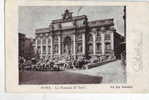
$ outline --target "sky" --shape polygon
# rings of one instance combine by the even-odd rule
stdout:
[[[22,6],[20,7],[18,12],[19,16],[19,21],[18,30],[21,34],[22,33],[26,34],[27,37],[31,37],[34,38],[35,36],[35,29],[40,28],[46,28],[50,24],[51,20],[59,19],[62,18],[62,14],[64,13],[65,9],[67,9],[71,12],[73,12],[73,16],[83,15],[87,15],[89,21],[97,20],[101,19],[105,19],[114,18],[114,21],[115,27],[118,33],[122,35],[124,34],[124,30],[123,15],[123,6],[80,6],[82,7],[78,6]]]

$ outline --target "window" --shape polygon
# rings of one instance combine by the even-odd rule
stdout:
[[[101,48],[101,43],[96,43],[96,53],[100,53],[102,51]]]
[[[43,38],[43,42],[42,40],[43,44],[46,44],[46,38]]]
[[[101,41],[101,33],[97,33],[96,37],[96,41]]]
[[[111,50],[111,43],[105,43],[105,50]]]
[[[110,34],[105,34],[105,40],[110,40],[111,36],[110,38]]]
[[[46,46],[43,46],[43,53],[46,53]]]

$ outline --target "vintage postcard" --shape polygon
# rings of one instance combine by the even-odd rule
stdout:
[[[149,35],[148,29],[149,23],[149,4],[144,2],[138,2],[134,3],[128,2],[98,2],[94,1],[90,2],[60,1],[55,2],[49,1],[27,2],[11,2],[8,0],[5,7],[5,33],[6,67],[6,92],[49,92],[72,93],[145,93],[149,92],[149,82],[148,75],[149,77],[148,57],[147,46],[148,48],[147,38]]]

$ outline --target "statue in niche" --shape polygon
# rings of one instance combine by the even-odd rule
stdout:
[[[70,37],[66,37],[64,40],[64,52],[69,55],[71,54],[71,38]]]

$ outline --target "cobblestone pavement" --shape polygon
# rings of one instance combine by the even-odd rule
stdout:
[[[124,69],[124,66],[121,65],[121,61],[120,60],[116,60],[118,61],[111,62],[97,67],[85,70],[74,70],[76,71],[72,70],[69,70],[69,72],[75,73],[86,74],[92,76],[101,76],[103,77],[102,82],[103,83],[126,83],[126,76],[125,72],[126,73]]]

